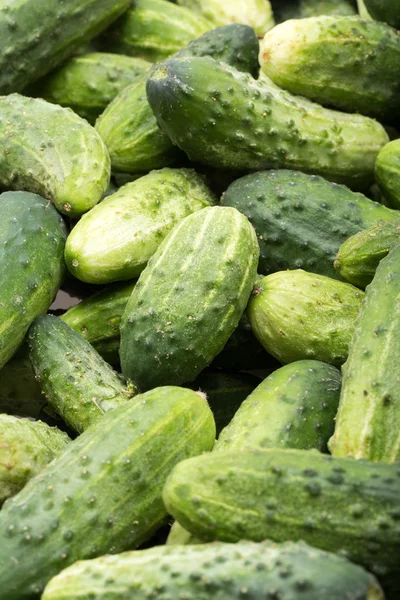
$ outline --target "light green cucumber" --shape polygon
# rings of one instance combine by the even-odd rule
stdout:
[[[396,209],[400,209],[400,140],[397,139],[384,146],[378,155],[375,166],[375,174],[376,180],[382,193],[388,202],[390,206]]]

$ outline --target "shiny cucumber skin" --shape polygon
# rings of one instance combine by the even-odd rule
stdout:
[[[190,214],[216,203],[217,199],[199,175],[192,169],[165,169],[152,172],[124,186],[103,201],[81,218],[68,237],[65,252],[66,263],[70,271],[76,278],[89,283],[102,284],[138,277],[162,241],[175,225]]]
[[[375,19],[379,21],[383,21],[394,27],[398,29],[400,28],[400,4],[399,0],[364,0],[365,7],[373,19]]]
[[[362,114],[386,121],[392,119],[400,101],[400,87],[397,77],[400,67],[400,38],[397,31],[385,24],[374,21],[365,21],[358,17],[334,16],[321,16],[313,18],[285,21],[266,35],[260,46],[260,63],[264,73],[279,86],[293,94],[297,94],[324,105],[348,112]]]
[[[171,59],[155,68],[147,83],[147,97],[160,126],[175,145],[184,150],[191,160],[219,168],[255,171],[270,168],[288,168],[321,175],[328,179],[347,184],[351,187],[362,188],[372,183],[375,160],[380,150],[388,141],[388,136],[381,125],[368,117],[341,113],[327,109],[282,90],[264,80],[257,81],[225,64],[220,64],[208,57],[196,58]]]
[[[165,481],[173,466],[184,459],[211,449],[215,436],[215,423],[206,402],[196,393],[182,388],[166,387],[155,389],[109,413],[70,444],[62,454],[27,484],[19,494],[5,503],[0,514],[0,577],[3,597],[9,600],[33,599],[40,595],[48,581],[62,570],[78,560],[93,558],[109,553],[114,554],[139,546],[163,523],[167,514],[162,502],[161,493]]]
[[[378,155],[375,166],[375,173],[376,181],[382,193],[387,200],[390,206],[396,209],[400,209],[400,140],[397,139],[384,146]]]
[[[400,246],[396,246],[379,264],[373,281],[367,288],[365,298],[350,347],[348,359],[343,369],[343,384],[334,435],[329,444],[331,453],[335,456],[348,456],[356,458],[392,463],[400,461],[400,395],[397,371],[397,354],[400,348]]]
[[[37,193],[51,200],[59,211],[72,217],[78,217],[100,201],[107,189],[110,178],[110,160],[106,149],[99,135],[87,122],[76,115],[72,110],[49,103],[43,100],[30,98],[17,94],[0,97],[0,142],[2,149],[0,156],[0,185],[9,189],[24,190]]]
[[[37,316],[45,313],[53,301],[61,285],[65,272],[63,256],[66,237],[66,228],[62,218],[49,201],[35,194],[23,192],[6,192],[0,195],[0,271],[1,291],[0,314],[0,369],[11,358],[21,344],[30,325]]]
[[[121,345],[120,352],[122,372],[127,379],[133,379],[143,391],[158,385],[177,384],[193,381],[222,349],[237,326],[247,304],[255,280],[259,253],[255,232],[248,220],[235,209],[217,206],[202,209],[187,217],[174,228],[160,245],[139,278],[121,321]]]

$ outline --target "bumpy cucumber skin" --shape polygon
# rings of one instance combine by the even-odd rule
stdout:
[[[0,195],[0,243],[1,247],[0,264],[0,280],[2,284],[2,293],[0,309],[0,369],[11,358],[23,340],[28,329],[35,317],[46,312],[57,293],[65,273],[63,256],[66,237],[66,228],[62,219],[50,202],[35,194],[23,192],[6,192]]]
[[[0,15],[0,37],[2,45],[2,52],[0,58],[0,94],[6,94],[21,90],[30,83],[47,73],[72,55],[87,41],[94,37],[127,9],[130,0],[98,0],[94,3],[83,0],[69,0],[65,2],[50,0],[22,0],[17,3],[13,0],[2,0]]]
[[[216,26],[223,26],[232,23],[242,23],[251,26],[259,36],[263,36],[266,32],[274,27],[275,23],[270,0],[178,0],[178,4],[189,8],[201,14],[212,22]]]
[[[314,17],[322,15],[333,15],[350,16],[356,13],[353,3],[349,0],[279,0],[276,6],[274,6],[274,13],[277,23],[292,19],[298,19]]]
[[[122,372],[126,378],[134,380],[143,391],[158,385],[177,384],[193,381],[223,348],[236,327],[246,307],[256,275],[259,253],[255,232],[248,220],[235,209],[217,206],[197,211],[179,223],[165,239],[151,259],[138,280],[121,321],[121,345],[120,352]]]
[[[293,94],[297,94],[324,105],[348,112],[357,112],[380,119],[393,119],[400,101],[400,87],[397,80],[397,75],[400,69],[400,38],[395,30],[382,23],[361,20],[359,17],[321,16],[313,18],[287,21],[276,27],[266,35],[260,46],[260,64],[263,71],[278,85]]]
[[[216,543],[187,548],[162,546],[135,552],[128,552],[116,557],[109,556],[76,564],[53,579],[46,588],[41,600],[85,600],[93,592],[98,600],[118,600],[128,598],[133,588],[136,600],[147,600],[150,594],[158,596],[161,588],[164,597],[179,598],[184,594],[187,600],[209,600],[215,593],[218,600],[229,600],[246,596],[258,600],[282,596],[287,600],[298,600],[306,589],[307,600],[337,600],[343,593],[348,597],[373,600],[383,600],[383,594],[377,581],[364,570],[342,558],[310,547],[301,542],[277,545],[268,541],[258,544],[242,541],[237,544]]]
[[[66,434],[54,427],[50,427],[40,421],[33,422],[27,419],[20,419],[13,416],[2,414],[0,418],[0,507],[4,501],[18,493],[30,479],[36,475],[49,463],[65,449],[70,440]]]
[[[163,60],[185,46],[192,40],[213,29],[213,23],[201,16],[183,7],[177,6],[166,0],[136,0],[125,14],[118,19],[107,31],[103,37],[105,47],[113,52],[142,58],[155,62]]]
[[[107,53],[93,52],[73,57],[58,69],[36,83],[32,91],[34,95],[38,96],[49,102],[70,108],[78,115],[94,124],[97,118],[105,109],[108,105],[124,88],[133,83],[134,79],[150,70],[152,64],[142,59]]]
[[[400,588],[398,556],[400,551],[400,480],[397,466],[333,458],[314,451],[279,449],[249,449],[214,453],[182,462],[173,469],[164,488],[163,497],[166,508],[187,530],[205,541],[218,540],[232,542],[247,539],[258,541],[268,539],[278,542],[300,539],[318,548],[343,554],[352,561],[365,567],[381,578],[381,582],[393,591],[393,600]]]
[[[80,220],[68,237],[65,252],[66,263],[71,273],[77,278],[85,282],[101,284],[138,277],[162,241],[178,222],[194,212],[215,204],[217,199],[199,175],[193,169],[165,169],[154,171],[132,183],[128,183],[95,207]]]
[[[400,347],[400,249],[398,245],[379,264],[373,281],[367,288],[364,302],[350,347],[348,360],[343,368],[343,384],[334,436],[328,445],[333,456],[349,456],[359,459],[364,458],[369,460],[393,463],[400,460],[400,396],[397,372],[397,353]]]
[[[127,389],[119,376],[101,357],[94,349],[89,342],[60,319],[51,315],[36,318],[29,331],[29,342],[30,358],[37,379],[49,403],[71,428],[80,433],[103,417],[104,413],[114,409],[126,403],[137,391],[134,383]]]
[[[189,457],[211,449],[215,436],[215,423],[206,402],[196,393],[182,388],[166,387],[153,390],[109,413],[70,444],[62,454],[26,485],[19,494],[5,503],[0,514],[0,577],[3,597],[9,600],[17,600],[39,596],[47,582],[60,571],[76,561],[109,553],[115,554],[139,546],[161,525],[167,514],[161,499],[161,492],[167,476],[175,464]]]
[[[348,348],[354,332],[355,322],[361,308],[364,293],[350,284],[300,270],[273,273],[258,282],[248,307],[247,313],[254,333],[266,350],[284,364],[305,359],[312,359],[339,366],[344,363],[348,355]]]
[[[372,281],[377,268],[381,260],[386,257],[390,250],[400,243],[400,217],[397,220],[388,222],[381,222],[377,224],[369,229],[361,231],[347,240],[340,248],[334,264],[335,267],[342,277],[354,285],[364,290]]]
[[[40,99],[28,98],[18,94],[0,97],[0,142],[2,149],[0,156],[0,185],[9,189],[24,190],[37,193],[53,201],[59,211],[72,217],[78,217],[100,201],[107,189],[110,178],[110,160],[106,149],[100,137],[92,127],[68,108],[63,108]]]
[[[307,271],[339,279],[338,272],[334,269],[333,264],[339,248],[344,241],[359,231],[383,220],[393,220],[397,218],[397,213],[373,201],[361,194],[352,192],[347,188],[327,181],[320,177],[289,170],[280,170],[255,173],[239,179],[229,186],[222,199],[223,206],[232,206],[245,214],[255,228],[260,249],[259,271],[265,275],[281,270],[302,268]]]
[[[390,206],[396,209],[400,209],[400,140],[395,140],[384,146],[378,155],[375,166],[375,177],[381,191],[387,200]]]
[[[365,6],[371,17],[379,21],[383,21],[394,27],[398,29],[400,28],[400,4],[399,0],[364,0]]]
[[[225,64],[219,64],[209,57],[195,58],[171,59],[155,68],[147,83],[147,97],[160,126],[168,135],[173,143],[185,151],[191,160],[220,168],[244,170],[260,170],[268,168],[289,168],[317,174],[351,187],[362,188],[372,183],[375,160],[380,150],[389,140],[383,127],[372,119],[358,115],[350,115],[326,109],[303,98],[297,97],[270,84],[264,80],[257,81]]]

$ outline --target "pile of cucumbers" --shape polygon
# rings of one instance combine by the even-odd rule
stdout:
[[[400,0],[29,0],[0,1],[0,600],[399,600],[400,594]],[[54,299],[67,292],[80,298],[66,311],[55,310]]]

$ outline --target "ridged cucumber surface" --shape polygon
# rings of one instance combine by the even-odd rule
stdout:
[[[371,17],[379,21],[383,21],[394,27],[398,29],[400,28],[400,4],[399,0],[364,0],[364,3],[367,10]]]
[[[400,209],[400,140],[396,139],[384,146],[378,155],[375,166],[375,177],[380,189],[390,206],[396,209]]]

